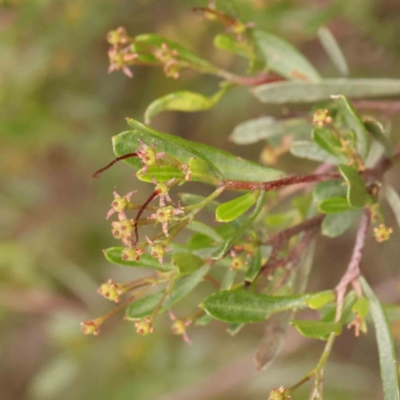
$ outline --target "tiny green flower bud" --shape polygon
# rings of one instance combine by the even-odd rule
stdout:
[[[152,326],[151,319],[148,317],[146,317],[146,318],[138,320],[136,320],[134,324],[138,334],[141,335],[146,335],[154,332],[155,328]]]
[[[243,268],[246,264],[246,262],[240,257],[235,257],[232,261],[230,267],[231,270],[239,270]]]
[[[123,249],[122,253],[121,258],[126,261],[138,261],[143,253],[144,252],[143,248],[137,247],[127,247]]]
[[[112,280],[110,279],[105,283],[98,288],[98,293],[105,297],[106,298],[117,303],[121,302],[121,297],[120,297],[125,291],[122,286],[116,283]]]
[[[81,328],[83,333],[88,335],[92,334],[96,336],[97,335],[98,335],[100,331],[99,326],[103,323],[104,319],[102,318],[98,318],[93,320],[81,322]]]
[[[389,240],[390,236],[393,232],[393,229],[389,227],[387,227],[383,224],[380,224],[379,227],[375,227],[373,231],[374,231],[374,236],[377,242],[381,242]]]
[[[312,123],[320,127],[324,126],[326,124],[330,124],[332,123],[332,119],[329,115],[329,110],[327,109],[320,109],[316,111],[315,112],[313,116]]]

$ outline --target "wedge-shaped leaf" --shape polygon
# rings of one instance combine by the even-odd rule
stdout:
[[[302,103],[312,103],[320,101],[329,100],[331,95],[340,94],[350,98],[358,98],[400,95],[400,79],[341,79],[324,79],[318,82],[308,82],[294,81],[270,83],[258,86],[252,90],[253,95],[258,98],[261,102],[273,104]]]
[[[392,147],[390,141],[385,132],[383,125],[377,120],[371,117],[363,118],[363,122],[366,129],[372,136],[374,139],[382,145],[385,151],[385,155],[390,158],[392,155]]]
[[[147,108],[145,112],[145,123],[149,124],[152,118],[158,114],[164,111],[198,112],[207,110],[214,106],[233,86],[225,86],[214,95],[210,97],[207,97],[198,93],[187,91],[180,91],[168,94],[152,102]]]
[[[369,200],[369,195],[366,188],[365,182],[357,170],[349,166],[341,164],[343,165],[339,165],[339,170],[346,182],[348,187],[347,195],[347,199],[350,205],[356,208],[360,208],[365,206]]]
[[[283,172],[263,166],[250,161],[238,158],[231,154],[203,144],[189,141],[173,135],[156,131],[132,119],[128,119],[128,123],[134,130],[121,133],[113,138],[114,151],[117,157],[128,153],[135,152],[140,144],[138,138],[148,145],[154,144],[156,151],[163,151],[167,154],[183,163],[187,164],[192,157],[198,158],[210,164],[209,167],[216,179],[241,180],[251,181],[256,182],[274,180],[284,176]],[[140,160],[135,157],[125,160],[130,164],[139,169],[141,168]]]
[[[314,201],[318,204],[327,199],[334,197],[345,197],[347,193],[347,187],[345,183],[341,180],[334,180],[330,181],[326,181],[318,183],[315,187],[312,193]]]
[[[312,132],[312,138],[316,144],[320,146],[324,150],[331,155],[335,157],[342,162],[346,162],[347,158],[341,150],[341,145],[340,140],[336,137],[332,131],[324,127],[315,127]]]
[[[258,30],[254,30],[253,33],[254,42],[260,54],[262,55],[269,70],[273,71],[286,78],[292,80],[317,81],[320,79],[320,75],[304,55],[288,42],[276,36],[266,32]]]
[[[324,292],[320,292],[306,295],[308,297],[305,301],[309,308],[314,309],[318,309],[329,303],[333,302],[335,299],[335,295],[333,291],[322,291]]]
[[[228,51],[232,53],[248,59],[251,58],[251,49],[247,48],[243,41],[241,42],[237,41],[235,38],[230,35],[226,34],[218,34],[214,39],[214,43],[215,47],[219,49]]]
[[[165,264],[163,267],[158,260],[146,254],[142,255],[139,261],[126,261],[122,259],[122,255],[123,247],[112,247],[107,249],[103,250],[104,255],[108,261],[112,263],[124,266],[139,268],[148,268],[163,271],[174,269],[173,265]]]
[[[352,208],[345,197],[334,197],[326,199],[319,204],[319,210],[323,213],[327,214],[338,213],[351,210]]]
[[[386,199],[388,202],[394,214],[396,220],[400,228],[400,197],[399,195],[394,188],[389,185],[385,185],[385,189],[384,191]]]
[[[256,202],[260,192],[255,192],[253,193],[248,193],[230,201],[220,204],[216,210],[216,220],[220,222],[226,222],[233,221],[241,215],[248,211]]]
[[[364,125],[354,108],[346,98],[345,96],[341,95],[334,95],[332,97],[337,105],[338,106],[338,110],[344,119],[346,128],[348,128],[354,132],[356,140],[356,148],[361,159],[364,160],[368,157],[370,142],[368,134]]]
[[[245,274],[245,280],[248,282],[253,282],[253,281],[257,276],[262,266],[262,255],[260,247],[258,246],[254,251],[253,255],[249,263],[249,266]],[[268,248],[271,250],[271,247]]]
[[[369,301],[371,314],[375,329],[378,346],[381,375],[383,385],[384,400],[399,400],[400,398],[397,360],[392,337],[387,319],[381,304],[365,279],[361,276],[360,281],[364,294]]]
[[[161,307],[160,311],[164,311],[168,309],[178,302],[192,291],[203,279],[209,270],[209,266],[204,266],[195,272],[178,280],[174,285],[170,294],[165,299]],[[126,316],[131,319],[135,319],[142,318],[151,314],[156,306],[158,305],[162,298],[164,292],[161,291],[154,294],[141,298],[130,305],[127,309]]]
[[[190,274],[196,271],[204,265],[203,259],[193,254],[187,253],[176,253],[172,256],[172,260],[174,264],[178,269],[181,275],[185,275]]]
[[[256,205],[253,212],[234,232],[226,241],[213,255],[213,259],[221,259],[252,224],[259,214],[264,206],[266,197],[266,192],[262,191],[258,197]]]
[[[183,46],[175,42],[156,34],[142,34],[135,37],[135,43],[141,46],[145,46],[153,48],[161,48],[162,45],[167,45],[170,50],[176,50],[178,55],[176,56],[180,60],[185,61],[196,69],[205,73],[210,72],[214,72],[218,69],[207,61],[199,57],[189,50]]]
[[[203,307],[207,313],[211,315],[215,318],[225,322],[234,323],[248,323],[259,322],[264,320],[274,313],[288,310],[299,309],[303,309],[308,307],[307,301],[316,294],[311,294],[285,297],[281,296],[267,296],[248,291],[239,290],[235,291],[223,291],[217,292],[208,297],[203,303]]]
[[[340,73],[345,76],[349,73],[348,65],[339,45],[330,30],[325,27],[320,27],[317,32],[319,39],[330,59]]]
[[[296,141],[293,142],[290,150],[291,154],[297,157],[311,160],[320,162],[324,162],[332,164],[338,164],[339,160],[335,157],[331,155],[324,150],[314,142],[308,141]]]
[[[352,224],[355,220],[361,216],[362,210],[350,210],[346,211],[327,215],[324,219],[322,223],[321,230],[323,235],[333,238],[333,237],[337,237],[343,234]]]
[[[305,337],[318,339],[323,340],[327,340],[332,333],[334,333],[337,335],[341,333],[342,327],[341,323],[328,322],[318,321],[296,320],[289,321],[299,332],[299,333]]]

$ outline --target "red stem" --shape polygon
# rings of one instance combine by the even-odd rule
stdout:
[[[96,171],[93,175],[93,177],[97,179],[101,173],[108,169],[112,166],[117,162],[131,157],[136,157],[137,155],[137,153],[129,153],[127,154],[116,158],[104,167]]]
[[[135,219],[134,225],[135,239],[133,244],[136,245],[139,239],[138,230],[138,222],[142,213],[143,213],[150,202],[161,193],[157,190],[153,192],[139,210],[137,215]]]

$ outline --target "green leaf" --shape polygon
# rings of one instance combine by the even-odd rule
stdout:
[[[400,197],[399,195],[393,187],[389,185],[385,185],[385,189],[384,191],[386,199],[388,202],[394,214],[396,220],[400,228]]]
[[[360,281],[364,294],[369,301],[371,314],[375,328],[378,346],[381,375],[383,384],[384,400],[398,400],[400,399],[397,361],[392,337],[386,316],[379,301],[365,279],[361,276]]]
[[[367,117],[362,120],[367,131],[371,134],[374,139],[382,145],[385,150],[386,157],[391,158],[393,153],[392,148],[390,141],[385,132],[383,125],[377,120],[371,117]]]
[[[262,266],[262,255],[260,246],[258,246],[254,251],[254,253],[250,261],[249,266],[245,274],[245,280],[248,282],[253,282],[253,281],[257,276]],[[271,248],[269,245],[269,250],[271,250]]]
[[[294,46],[282,39],[276,36],[266,32],[258,30],[254,30],[253,33],[254,42],[259,52],[263,57],[268,67],[268,69],[288,79],[294,80],[298,79],[302,80],[319,81],[320,75],[304,55],[299,52]]]
[[[262,102],[273,104],[304,103],[313,103],[330,99],[331,95],[337,94],[341,94],[350,98],[358,98],[388,96],[400,95],[400,79],[341,79],[324,79],[318,82],[313,82],[291,81],[270,83],[258,86],[251,90],[252,94]]]
[[[365,160],[367,157],[369,152],[370,140],[364,125],[354,108],[346,98],[345,96],[341,95],[336,95],[332,97],[337,105],[338,106],[338,110],[343,117],[345,122],[346,127],[353,131],[355,135],[356,141],[356,148],[358,153],[362,160]]]
[[[195,205],[202,202],[205,198],[204,196],[196,195],[189,193],[180,193],[179,196],[183,203],[189,206],[194,205]],[[218,201],[214,200],[210,202],[205,206],[205,209],[211,212],[215,212],[216,209],[220,203]]]
[[[326,199],[319,204],[319,210],[323,213],[327,214],[338,213],[351,210],[352,208],[349,204],[346,198],[342,197],[334,197]]]
[[[335,295],[333,291],[322,291],[324,292],[319,292],[314,294],[310,294],[306,295],[308,297],[305,301],[309,308],[314,309],[318,309],[329,303],[333,302],[335,299]]]
[[[154,269],[162,271],[167,271],[175,268],[170,265],[166,265],[162,266],[157,259],[154,258],[149,255],[145,254],[142,255],[139,261],[126,261],[121,258],[123,247],[113,247],[103,250],[104,255],[106,259],[112,263],[124,266],[139,268],[147,268]]]
[[[317,33],[320,41],[325,50],[332,62],[336,67],[341,74],[345,76],[349,73],[348,65],[339,45],[330,30],[325,27],[322,27],[318,29]]]
[[[250,55],[249,50],[243,43],[238,41],[230,35],[226,34],[218,34],[214,39],[214,43],[215,47],[219,49],[228,51],[232,53],[240,56],[247,59],[251,58]]]
[[[192,291],[203,279],[209,270],[209,266],[204,266],[195,272],[178,280],[174,285],[169,295],[165,299],[160,310],[160,311],[164,311],[168,309],[178,302]],[[136,319],[145,317],[151,314],[156,306],[158,305],[162,298],[164,291],[161,291],[142,298],[129,305],[127,309],[126,316],[130,319]]]
[[[292,155],[298,157],[320,162],[324,162],[332,164],[338,164],[339,160],[335,157],[331,155],[324,150],[314,142],[308,141],[296,141],[292,143],[290,151]]]
[[[186,226],[186,228],[195,232],[200,233],[207,236],[217,242],[221,242],[223,239],[214,229],[207,225],[199,221],[193,220],[191,223]]]
[[[321,230],[323,235],[333,238],[342,235],[352,224],[361,214],[363,212],[360,210],[351,210],[327,215],[324,219],[322,223]]]
[[[299,333],[305,337],[318,339],[323,340],[327,340],[332,332],[338,335],[340,334],[343,326],[339,323],[329,322],[317,321],[295,320],[289,321],[299,332]]]
[[[359,297],[356,302],[353,306],[352,309],[353,312],[358,314],[360,317],[365,318],[369,312],[370,307],[369,306],[369,302],[366,298],[362,296],[363,297]]]
[[[200,143],[189,141],[173,135],[156,131],[132,119],[128,119],[128,123],[134,130],[125,132],[113,137],[114,152],[118,156],[133,152],[135,152],[140,144],[138,139],[140,139],[149,146],[154,144],[156,151],[162,151],[181,162],[187,164],[192,157],[198,158],[210,164],[209,167],[215,177],[219,179],[238,180],[244,180],[254,182],[261,182],[278,179],[284,175],[283,172],[260,165],[251,161],[240,159],[229,153]],[[136,158],[130,158],[125,161],[138,169],[141,168],[140,160]]]
[[[213,255],[213,259],[217,260],[221,259],[252,224],[258,215],[261,211],[265,204],[266,196],[266,192],[262,191],[259,196],[254,210],[252,214],[245,221],[229,238]]]
[[[191,179],[196,181],[200,181],[207,182],[211,184],[218,185],[218,180],[213,170],[213,165],[207,162],[202,159],[193,157],[189,161],[189,167],[191,174]]]
[[[331,130],[325,127],[315,127],[312,131],[312,138],[316,144],[317,144],[324,150],[328,153],[335,157],[342,162],[346,162],[347,158],[341,149],[341,142],[334,134]]]
[[[187,253],[177,253],[172,256],[172,260],[174,264],[178,269],[181,275],[185,275],[193,273],[204,265],[203,259],[193,254]]]
[[[248,211],[256,202],[260,192],[251,192],[253,193],[248,193],[230,201],[220,204],[216,210],[216,220],[220,222],[226,222],[233,221],[241,215]]]
[[[164,111],[198,112],[207,110],[214,106],[233,86],[231,85],[226,85],[213,96],[209,97],[193,92],[187,91],[180,91],[169,94],[153,101],[147,108],[145,112],[145,123],[148,125],[153,117]]]
[[[365,182],[362,177],[358,172],[358,171],[351,167],[343,164],[338,167],[341,174],[345,180],[347,184],[348,188],[347,195],[347,199],[349,203],[352,207],[360,208],[365,206],[369,200],[369,195],[366,188]]]
[[[316,294],[312,294],[293,296],[267,296],[252,292],[240,290],[235,291],[223,291],[217,292],[206,298],[202,305],[206,312],[211,315],[216,319],[226,322],[233,323],[248,323],[259,322],[264,320],[274,313],[286,310],[299,309],[307,308],[307,301]]]
[[[341,180],[334,180],[330,181],[326,181],[318,183],[315,187],[312,193],[314,201],[318,204],[327,199],[334,197],[345,197],[347,193],[347,187],[345,183]]]
[[[205,326],[207,325],[214,320],[211,316],[205,313],[200,317],[195,320],[195,326]]]
[[[357,295],[351,290],[345,298],[344,303],[343,310],[340,322],[343,324],[349,324],[353,318],[352,313],[352,308],[357,300]],[[321,314],[324,314],[320,321],[327,322],[334,322],[336,315],[336,305],[334,304],[331,306],[329,305],[321,309],[320,310]],[[327,307],[328,311],[325,313],[324,312]]]
[[[236,270],[232,270],[229,268],[226,272],[223,279],[221,283],[221,290],[230,290],[234,282],[237,272]]]
[[[192,52],[181,45],[175,42],[156,34],[142,34],[135,37],[135,44],[152,47],[159,48],[164,44],[168,46],[170,50],[176,50],[178,54],[178,59],[186,62],[193,67],[199,71],[205,73],[214,72],[218,69],[207,61],[199,57]]]
[[[142,173],[142,170],[137,171],[136,175],[139,180],[146,182],[152,182],[152,178],[155,178],[159,182],[166,182],[173,178],[178,179],[183,178],[184,174],[181,170],[168,166],[159,166],[153,165],[148,168],[145,174]]]

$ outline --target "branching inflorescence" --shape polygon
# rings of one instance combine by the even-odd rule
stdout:
[[[131,78],[131,65],[161,66],[168,77],[177,78],[187,68],[222,77],[221,89],[211,99],[192,92],[178,92],[154,101],[146,112],[146,121],[163,110],[199,111],[210,108],[234,86],[249,85],[262,86],[266,97],[271,87],[284,91],[287,83],[305,84],[310,81],[317,89],[312,98],[323,101],[310,116],[279,121],[272,119],[247,123],[235,129],[231,139],[238,143],[249,143],[264,139],[276,157],[290,150],[294,156],[310,159],[322,163],[313,174],[288,176],[272,167],[251,162],[211,147],[152,130],[132,119],[127,120],[132,129],[112,138],[117,159],[95,173],[95,178],[118,161],[125,160],[137,169],[136,177],[154,187],[144,204],[134,204],[136,190],[120,196],[115,189],[107,218],[116,218],[111,224],[113,237],[121,241],[122,246],[103,250],[107,259],[116,264],[153,269],[155,274],[125,283],[106,282],[98,289],[101,295],[119,304],[117,308],[105,316],[81,323],[84,333],[98,335],[101,325],[121,308],[127,308],[125,319],[133,321],[138,334],[154,333],[154,319],[168,309],[172,324],[172,331],[190,342],[187,332],[188,326],[208,324],[213,319],[231,323],[230,332],[237,332],[244,324],[264,321],[274,313],[308,308],[321,310],[320,321],[290,321],[303,336],[326,340],[326,347],[317,366],[292,387],[273,389],[269,399],[290,399],[291,393],[308,380],[315,379],[311,399],[322,398],[324,368],[335,339],[345,325],[355,328],[356,336],[365,331],[369,300],[360,284],[362,253],[370,224],[377,242],[388,240],[393,230],[385,225],[378,194],[384,190],[384,174],[400,156],[400,146],[393,148],[381,124],[376,119],[361,117],[344,95],[335,95],[330,86],[323,95],[317,83],[324,81],[305,57],[285,42],[210,7],[196,9],[196,13],[227,25],[229,34],[220,35],[216,40],[220,47],[248,58],[250,71],[259,71],[256,76],[238,76],[223,70],[200,58],[176,43],[152,34],[130,38],[123,27],[108,34],[110,71],[121,70]],[[332,238],[341,235],[359,219],[359,228],[350,262],[340,282],[330,291],[304,294],[314,245],[319,233]],[[191,316],[179,318],[170,309],[203,281],[212,283],[216,292],[207,297]],[[215,188],[207,198],[185,192],[176,200],[170,190],[191,181],[204,183]],[[218,224],[210,227],[195,218],[203,210],[213,213]],[[241,195],[225,203],[217,202],[221,193],[239,191]],[[158,228],[154,235],[143,237],[139,230],[149,224]],[[184,230],[194,232],[184,243],[176,243],[176,236]],[[269,56],[280,49],[286,51],[278,56],[286,61],[282,64]],[[215,269],[226,269],[223,281],[214,277]],[[253,133],[256,123],[264,125],[265,133]],[[277,139],[268,143],[268,129],[274,130]],[[296,59],[296,68],[286,69]]]

